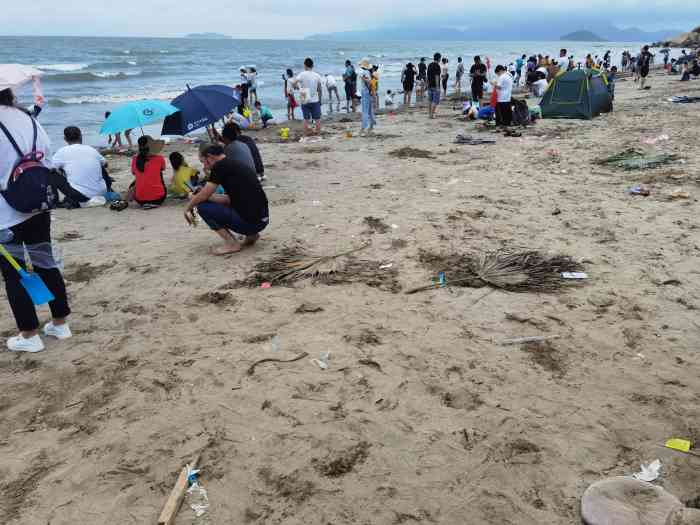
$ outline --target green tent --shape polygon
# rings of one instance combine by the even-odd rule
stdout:
[[[551,81],[540,103],[543,118],[591,119],[601,113],[612,111],[612,102],[607,83],[607,78],[597,70],[576,69],[571,71],[561,72]]]

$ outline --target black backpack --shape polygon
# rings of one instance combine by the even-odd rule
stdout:
[[[531,123],[531,122],[528,104],[523,100],[513,100],[513,115],[512,124],[518,126],[526,126]]]
[[[53,183],[54,171],[41,164],[45,154],[36,150],[37,135],[38,131],[36,122],[31,116],[26,115],[31,120],[33,128],[33,140],[31,152],[26,154],[22,152],[17,143],[7,128],[0,121],[0,127],[15,150],[19,158],[10,175],[6,188],[0,193],[11,207],[22,213],[31,213],[49,210],[55,208],[58,202],[58,193]]]

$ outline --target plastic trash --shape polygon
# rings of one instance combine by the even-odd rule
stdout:
[[[587,279],[588,275],[584,272],[562,272],[561,276],[565,279]]]
[[[446,276],[445,272],[440,272],[438,276],[438,283],[440,287],[445,287],[446,285]]]
[[[260,286],[261,289],[270,289],[272,286],[273,285],[269,282],[262,282]]]
[[[272,352],[278,352],[280,348],[280,342],[279,337],[276,335],[272,337],[271,344],[271,348]]]
[[[660,136],[647,138],[642,139],[642,143],[649,145],[654,145],[660,142],[669,140],[671,138],[666,134],[661,134]]]
[[[318,359],[312,359],[311,361],[317,365],[323,370],[326,370],[329,366],[328,362],[330,357],[330,352],[320,352],[319,357]]]
[[[631,476],[635,479],[648,482],[654,481],[659,478],[660,474],[661,464],[660,460],[656,459],[656,460],[647,465],[641,463],[641,471],[634,474]]]
[[[650,190],[644,186],[638,185],[636,185],[628,190],[628,194],[634,195],[649,196],[650,194]]]
[[[194,512],[196,518],[200,518],[208,512],[209,508],[209,502],[206,489],[200,484],[199,476],[200,470],[190,468],[188,472],[188,482],[190,486],[187,491],[187,497],[189,506]],[[209,519],[204,521],[197,520],[193,523],[209,523]]]
[[[389,269],[393,267],[393,263],[390,263],[386,264],[379,266],[379,269],[385,270],[383,269]]]

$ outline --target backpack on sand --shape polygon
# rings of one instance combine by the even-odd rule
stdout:
[[[513,115],[512,124],[519,126],[526,126],[531,123],[530,116],[529,108],[527,102],[523,100],[513,100]]]
[[[0,122],[0,127],[20,158],[14,167],[10,175],[7,186],[0,193],[11,207],[22,213],[31,213],[49,210],[55,208],[58,202],[58,194],[53,182],[55,173],[41,163],[45,153],[36,151],[37,135],[38,131],[36,121],[28,115],[32,122],[33,130],[33,140],[31,152],[24,154],[7,128]]]

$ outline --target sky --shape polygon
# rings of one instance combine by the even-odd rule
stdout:
[[[204,2],[185,0],[76,0],[60,3],[55,0],[7,0],[0,22],[0,35],[149,36],[181,36],[188,33],[209,31],[222,33],[238,38],[301,38],[309,34],[373,28],[404,23],[428,22],[462,29],[500,17],[521,18],[522,0],[499,0],[497,9],[465,7],[465,0],[354,0],[347,2],[324,0],[289,1],[285,0],[255,0],[243,8],[230,0],[208,0]],[[528,16],[544,18],[579,17],[583,20],[603,15],[620,27],[636,26],[648,30],[676,28],[687,30],[700,23],[700,15],[689,23],[687,12],[697,13],[697,0],[615,0],[568,0],[564,11],[561,0],[539,0],[536,8],[528,6]]]

